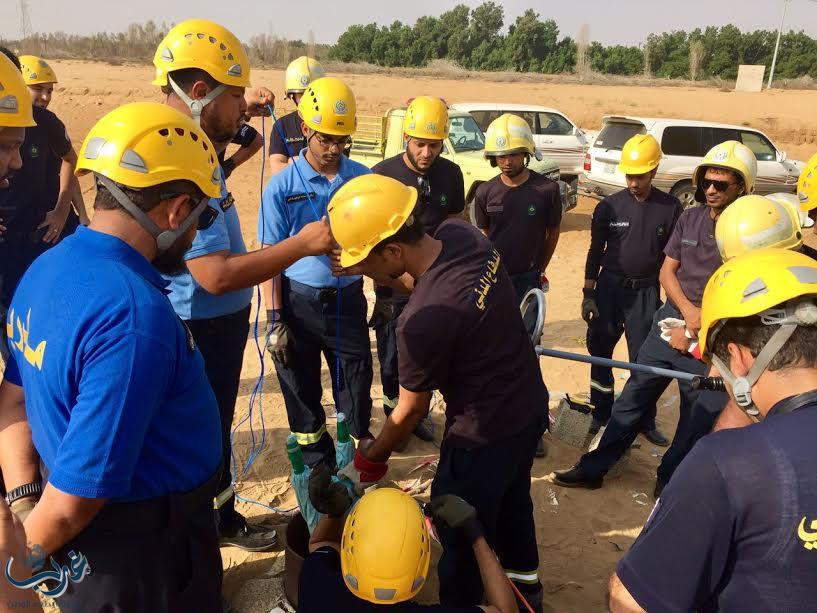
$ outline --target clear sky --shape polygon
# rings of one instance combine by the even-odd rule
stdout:
[[[307,40],[311,29],[318,42],[332,43],[350,24],[374,22],[387,25],[396,19],[411,24],[421,15],[438,15],[459,3],[455,0],[288,0],[28,0],[30,20],[34,31],[45,32],[62,30],[71,33],[123,30],[131,23],[149,20],[175,22],[191,17],[205,17],[224,24],[243,40],[258,32],[269,32],[286,38]],[[742,30],[767,29],[776,31],[782,11],[783,0],[512,0],[498,2],[505,8],[506,25],[527,8],[533,8],[544,18],[555,18],[563,35],[577,36],[582,25],[587,23],[591,39],[607,44],[639,44],[649,33],[733,23]],[[817,38],[817,0],[790,0],[785,29],[802,30]],[[17,38],[20,29],[19,0],[3,0],[3,17],[0,21],[0,37]],[[477,0],[462,2],[473,7],[481,3]]]

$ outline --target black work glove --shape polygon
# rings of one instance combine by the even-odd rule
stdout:
[[[291,350],[289,330],[285,322],[279,317],[272,322],[268,321],[266,331],[266,348],[275,362],[280,364],[285,367],[290,364]]]
[[[442,526],[461,530],[472,545],[482,534],[482,528],[477,518],[475,508],[458,496],[448,494],[433,498],[425,508],[426,515],[431,517],[438,529]]]
[[[313,506],[318,512],[334,518],[341,518],[352,505],[352,498],[347,488],[340,483],[331,479],[333,473],[325,463],[321,463],[312,469],[309,479],[308,487],[310,500]]]
[[[581,316],[584,321],[589,324],[599,317],[599,310],[595,298],[595,289],[583,288],[583,295],[584,297],[581,306]]]
[[[383,326],[395,319],[395,309],[393,299],[388,297],[376,296],[372,314],[372,315],[368,323],[369,328],[375,329]]]

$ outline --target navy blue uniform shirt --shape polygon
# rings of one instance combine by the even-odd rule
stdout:
[[[704,289],[709,279],[723,262],[715,240],[715,220],[711,217],[709,207],[701,205],[687,208],[679,218],[664,250],[666,255],[680,262],[676,275],[682,290],[687,299],[700,308]]]
[[[811,404],[787,414],[771,415],[759,424],[710,434],[699,441],[678,468],[662,494],[640,536],[618,566],[618,576],[638,603],[647,611],[817,611],[817,476],[817,445],[813,442],[817,426],[817,404]]]
[[[11,303],[7,326],[11,356],[5,371],[6,381],[23,387],[34,444],[48,472],[48,481],[61,491],[78,496],[123,501],[142,500],[195,489],[214,473],[221,460],[221,428],[216,400],[205,374],[203,360],[186,328],[174,312],[166,294],[167,283],[143,256],[118,238],[82,227],[77,232],[37,259],[24,276]]]
[[[664,260],[664,249],[682,212],[682,207],[678,199],[653,187],[647,200],[639,203],[627,189],[621,191],[602,200],[594,210],[591,227],[591,241],[586,261],[585,279],[597,279],[600,267],[613,273],[633,279],[642,279],[657,276]]]

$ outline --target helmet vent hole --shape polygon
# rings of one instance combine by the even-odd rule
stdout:
[[[193,132],[191,132],[189,133],[191,138],[194,142],[198,141],[198,136]]]
[[[176,133],[180,136],[184,136],[185,132],[185,130],[181,128],[175,128]]]
[[[201,141],[204,150],[207,151],[210,149],[205,141]]]
[[[197,33],[196,35],[199,40],[203,40],[205,38],[205,34],[203,33]]]
[[[228,53],[227,58],[227,59],[231,61],[235,58],[234,57],[232,53]]]
[[[159,134],[164,137],[167,137],[169,134],[169,130],[166,128],[164,128],[159,130]]]
[[[208,39],[211,44],[214,44],[218,41],[213,37],[211,35]]]
[[[192,34],[189,33],[185,35],[185,37],[189,42],[192,41]]]
[[[226,46],[222,43],[220,43],[219,47],[221,51],[226,51]]]

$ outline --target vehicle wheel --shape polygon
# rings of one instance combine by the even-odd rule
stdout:
[[[682,181],[673,187],[670,193],[680,201],[684,209],[688,208],[696,204],[695,195],[696,190],[690,181]]]

